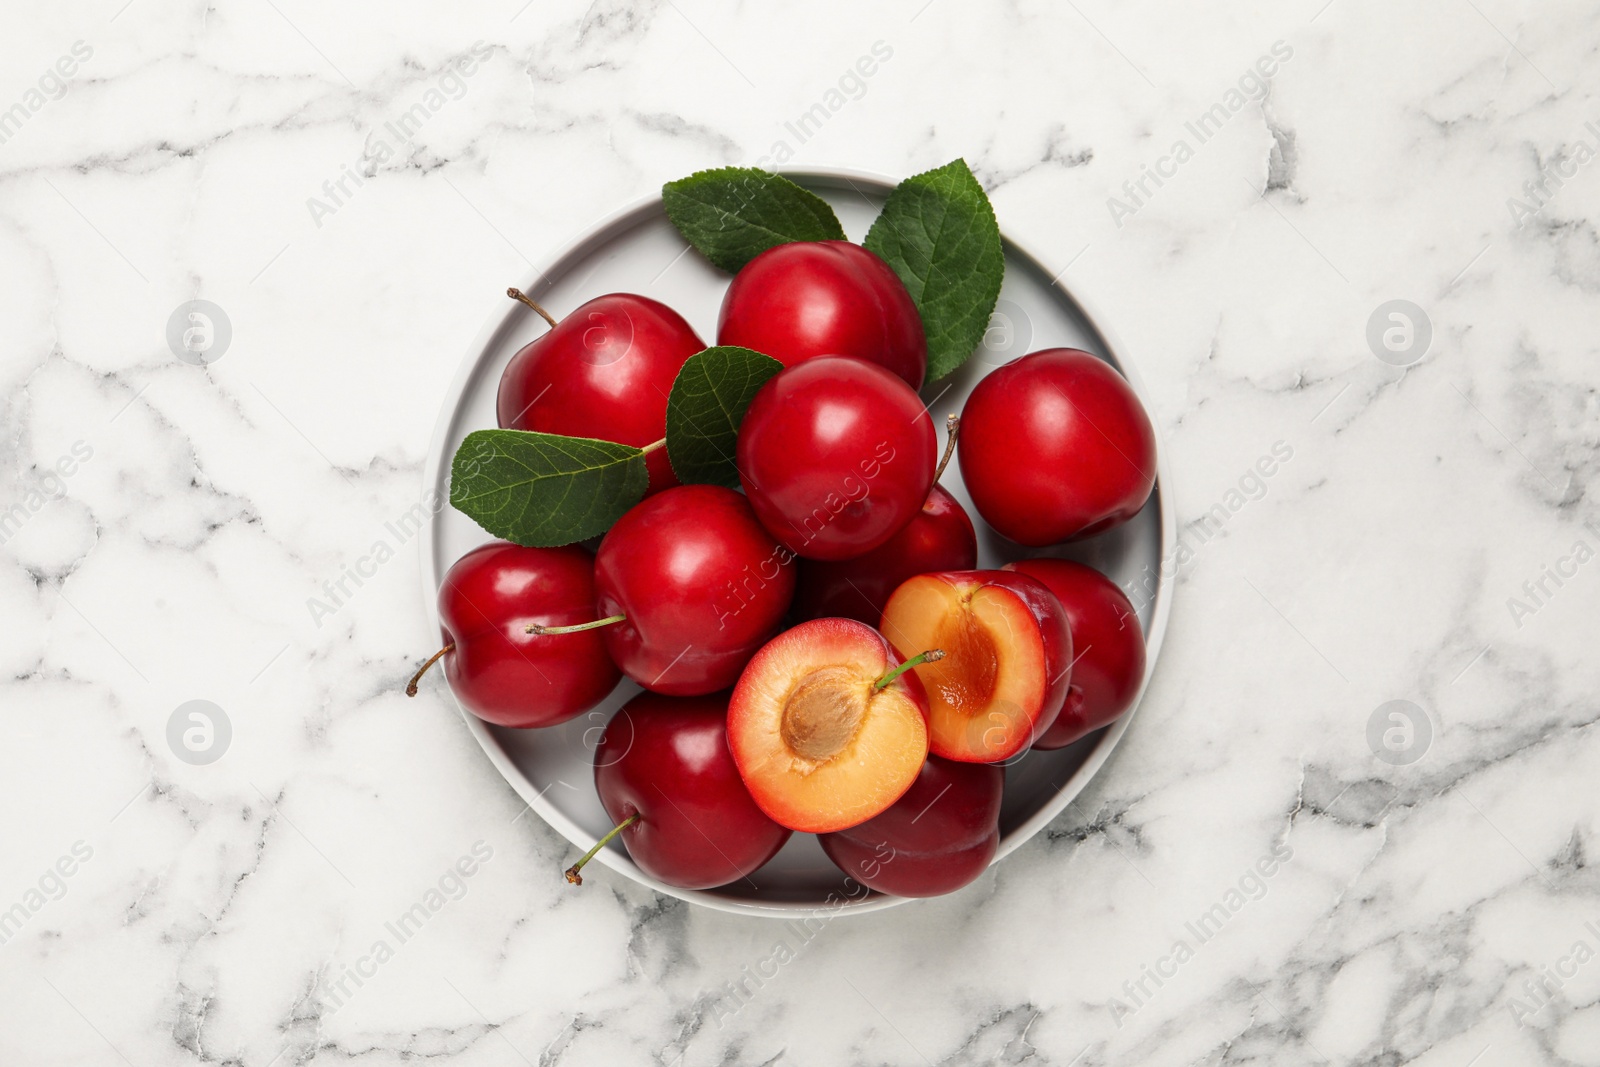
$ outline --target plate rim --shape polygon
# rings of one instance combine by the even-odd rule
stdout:
[[[1146,669],[1133,705],[1106,730],[1082,764],[1040,809],[1002,838],[990,866],[1000,862],[1054,820],[1084,790],[1110,758],[1143,703],[1162,651],[1175,584],[1165,566],[1176,542],[1176,519],[1167,445],[1159,424],[1152,416],[1157,458],[1157,480],[1152,494],[1159,508],[1159,558],[1149,632],[1146,636]],[[797,902],[762,903],[733,900],[705,891],[671,887],[644,873],[622,850],[606,848],[593,857],[617,873],[667,896],[727,913],[782,918],[826,912],[832,915],[872,913],[917,899],[876,893],[838,905]],[[424,495],[438,490],[448,436],[467,386],[499,336],[524,309],[502,298],[471,342],[444,393],[428,447],[421,477]],[[592,846],[596,839],[547,802],[482,721],[464,708],[446,681],[445,687],[468,729],[508,785],[550,827],[582,851]],[[640,196],[584,227],[529,269],[521,289],[535,300],[548,286],[550,272],[571,256],[630,227],[661,208],[662,198],[658,192]],[[1003,246],[1044,275],[1107,346],[1104,353],[1123,375],[1148,413],[1153,411],[1141,374],[1126,345],[1082,293],[1066,287],[1040,256],[1002,228]],[[838,188],[863,183],[886,193],[899,183],[885,174],[850,167],[781,165],[769,169],[788,178]],[[423,526],[419,542],[424,614],[435,632],[441,629],[436,595],[443,575],[436,557],[436,527],[448,497]]]

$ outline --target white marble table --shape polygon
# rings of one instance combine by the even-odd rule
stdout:
[[[1600,511],[1588,498],[1600,433],[1600,75],[1596,5],[1473,0],[1180,4],[578,2],[408,5],[100,0],[11,10],[0,47],[0,422],[0,677],[0,1064],[910,1064],[1600,1064],[1600,892],[1596,806]],[[414,506],[440,390],[507,281],[614,207],[704,165],[788,161],[904,174],[967,157],[1009,229],[1045,253],[1112,321],[1141,369],[1171,453],[1185,544],[1167,649],[1126,743],[1069,814],[963,893],[811,931],[687,907],[599,871],[580,892],[558,878],[572,851],[514,799],[435,684],[408,702],[402,679],[431,647],[414,543],[390,526]],[[168,720],[192,699],[220,706],[232,728],[223,758],[197,765],[176,756]],[[169,318],[196,298],[224,309],[232,339],[186,363],[168,345]],[[390,930],[419,901],[428,919]]]

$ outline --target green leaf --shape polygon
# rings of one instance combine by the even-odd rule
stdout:
[[[453,457],[449,502],[493,535],[524,546],[551,547],[574,543],[604,533],[631,507],[643,498],[648,482],[644,451],[638,448],[607,441],[509,429],[493,429],[470,432]]]
[[[962,158],[904,181],[892,193],[862,243],[889,263],[905,284],[921,314],[929,350],[927,380],[931,382],[958,369],[979,345],[995,308],[1005,270],[1000,232],[988,197]]]
[[[757,255],[780,244],[796,241],[845,240],[846,236],[831,207],[825,201],[786,178],[755,168],[728,167],[700,172],[663,186],[662,196],[666,213],[685,238],[716,266],[733,274]]]
[[[678,373],[669,397],[666,424],[666,445],[671,466],[683,484],[715,484],[737,489],[740,485],[735,460],[737,433],[746,409],[762,386],[784,368],[778,360],[746,348],[720,345],[693,355]]]

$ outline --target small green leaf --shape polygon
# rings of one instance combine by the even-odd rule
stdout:
[[[962,158],[904,181],[891,194],[862,244],[888,262],[905,284],[921,314],[929,350],[927,380],[931,382],[958,369],[979,345],[995,308],[1004,274],[1004,258],[999,228],[988,197]]]
[[[662,194],[666,213],[685,238],[716,266],[733,274],[766,249],[794,241],[845,240],[845,234],[831,207],[825,201],[786,178],[755,168],[728,167],[700,172],[665,185]]]
[[[493,429],[470,432],[453,457],[449,502],[493,535],[524,546],[551,547],[574,543],[604,533],[631,507],[643,498],[648,482],[644,451],[638,448],[607,441],[509,429]]]
[[[762,386],[784,368],[780,361],[743,347],[720,346],[707,349],[691,357],[679,372],[669,396],[666,425],[667,454],[677,478],[684,484],[715,484],[737,489],[740,485],[735,460],[737,433],[746,409]]]

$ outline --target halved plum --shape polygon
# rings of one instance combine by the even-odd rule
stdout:
[[[985,763],[1005,761],[1024,751],[1052,725],[1066,700],[1072,657],[1072,640],[1065,612],[1056,597],[1040,582],[1024,574],[994,569],[929,573],[908,579],[891,595],[879,627],[897,651],[942,648],[945,657],[914,668],[928,694],[930,751],[955,761]]]
[[[838,617],[805,622],[771,639],[748,663],[733,691],[728,714],[728,740],[735,763],[752,797],[769,818],[796,831],[822,833],[854,827],[890,807],[915,782],[928,753],[927,698],[915,675],[906,670],[885,636],[863,623]]]
[[[1146,667],[1146,648],[1137,613],[1125,593],[1105,575],[1085,565],[1062,559],[1039,558],[1006,564],[1006,568],[1033,577],[1046,586],[1062,604],[1073,637],[1075,658],[1067,699],[1054,724],[1033,745],[1040,750],[1060,749],[1115,721],[1131,707],[1142,685]]]

